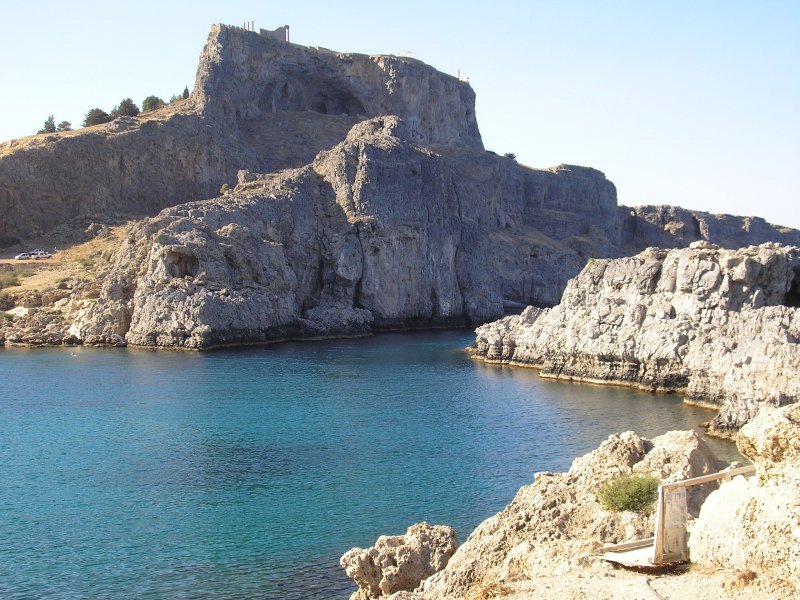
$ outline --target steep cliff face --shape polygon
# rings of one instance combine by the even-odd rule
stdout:
[[[318,152],[338,144],[357,121],[383,114],[397,114],[408,122],[410,140],[483,148],[474,113],[474,94],[469,85],[413,59],[337,53],[278,42],[238,28],[214,26],[200,58],[195,90],[186,102],[132,118],[124,117],[105,125],[11,141],[0,146],[0,246],[13,244],[17,239],[43,232],[77,217],[91,216],[101,220],[117,215],[146,216],[172,205],[215,196],[223,183],[234,184],[238,169],[268,172],[309,164]]]
[[[772,244],[731,251],[723,250],[702,241],[689,249],[668,251],[651,249],[631,258],[593,261],[568,285],[560,304],[552,309],[527,308],[522,314],[477,328],[473,353],[488,360],[541,367],[542,376],[600,382],[627,383],[646,389],[683,392],[688,397],[721,406],[712,427],[719,432],[733,431],[748,421],[764,405],[780,406],[800,398],[800,383],[795,375],[800,367],[800,293],[800,249]]]
[[[650,245],[683,246],[698,238],[728,245],[800,238],[800,234],[753,219],[707,215],[663,207],[631,209],[617,206],[615,186],[595,169],[566,165],[538,171],[483,150],[474,114],[474,94],[467,84],[408,58],[344,54],[293,45],[233,27],[215,26],[202,53],[194,93],[186,101],[148,114],[74,132],[12,140],[0,148],[0,246],[80,217],[109,218],[160,214],[133,227],[97,304],[49,339],[198,348],[297,337],[364,334],[379,328],[463,325],[500,317],[506,309],[557,304],[566,284],[593,257],[618,257]],[[7,337],[22,343],[40,338],[22,321]],[[273,175],[244,175],[234,193],[201,202],[219,191],[221,184],[235,185],[240,171]]]
[[[129,344],[204,348],[222,344],[260,342],[276,339],[368,333],[373,328],[450,325],[481,321],[502,314],[504,303],[532,301],[544,290],[560,288],[571,268],[577,270],[588,255],[563,240],[549,238],[526,223],[526,173],[510,160],[463,148],[449,156],[409,143],[407,126],[394,116],[370,120],[354,127],[345,141],[304,168],[258,177],[243,172],[242,182],[233,192],[218,199],[176,206],[132,228],[96,305],[79,319],[72,332],[87,343],[113,343],[122,335]],[[570,190],[582,204],[596,189],[614,190],[601,174],[563,168],[543,175],[554,189]],[[604,232],[584,234],[586,253],[609,250]],[[551,265],[546,271],[533,268],[539,261]],[[612,204],[605,209],[612,217],[616,208]]]
[[[467,83],[438,71],[420,61],[404,57],[342,53],[281,42],[233,27],[215,25],[201,56],[193,98],[204,116],[212,116],[234,127],[244,122],[257,121],[265,114],[280,112],[299,112],[310,111],[321,114],[350,116],[362,119],[382,115],[398,115],[406,122],[410,141],[422,143],[456,143],[479,149],[483,148],[474,110],[475,94]]]

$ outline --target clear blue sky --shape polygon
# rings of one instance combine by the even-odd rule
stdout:
[[[28,0],[23,2],[0,1],[0,77],[0,141],[36,132],[49,114],[78,126],[89,107],[109,109],[129,95],[139,104],[150,93],[166,98],[193,85],[198,56],[213,22],[240,24],[251,20],[264,29],[290,24],[292,42],[370,54],[407,52],[445,72],[466,74],[477,94],[477,116],[486,147],[500,153],[515,152],[520,162],[539,168],[566,162],[600,168],[617,185],[620,204],[674,204],[694,209],[764,217],[771,222],[800,227],[800,0],[645,1],[415,1],[394,2],[222,0],[109,2]]]

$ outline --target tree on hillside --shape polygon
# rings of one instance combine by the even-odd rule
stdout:
[[[186,86],[182,94],[182,98],[185,99],[186,99],[189,97],[189,93],[188,86]]]
[[[50,115],[44,123],[44,127],[37,132],[38,134],[47,133],[52,133],[56,131],[56,127],[53,115]]]
[[[72,126],[71,122],[64,120],[58,124],[57,129],[59,131],[70,131],[72,130]]]
[[[174,94],[170,97],[169,102],[169,104],[172,104],[182,99],[180,95],[176,95]]]
[[[138,115],[140,111],[138,106],[133,102],[131,98],[124,98],[117,107],[116,105],[110,114],[112,119],[122,116],[128,116],[133,117]]]
[[[143,101],[142,106],[142,112],[147,112],[161,108],[166,105],[164,101],[160,98],[154,95],[146,97]]]
[[[109,122],[113,118],[107,113],[99,108],[94,108],[89,110],[86,114],[84,119],[83,126],[89,126],[96,125]]]

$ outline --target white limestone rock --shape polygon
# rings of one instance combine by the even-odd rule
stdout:
[[[800,250],[796,247],[769,244],[728,251],[706,243],[696,243],[689,249],[667,251],[653,248],[631,258],[592,261],[568,284],[559,306],[544,310],[530,308],[514,316],[477,328],[472,353],[487,360],[540,367],[542,376],[605,383],[624,383],[648,390],[682,392],[689,398],[716,404],[721,409],[712,426],[718,432],[734,431],[755,415],[762,405],[777,406],[798,400],[800,380],[796,375],[800,366],[800,292]]]
[[[427,600],[464,598],[477,586],[489,582],[511,582],[554,573],[571,573],[597,561],[593,551],[602,545],[647,537],[653,533],[654,515],[629,512],[614,513],[604,510],[595,497],[599,488],[610,479],[622,474],[650,474],[666,482],[718,471],[723,466],[695,432],[670,432],[649,441],[631,432],[612,435],[595,450],[575,460],[567,473],[537,473],[533,484],[521,488],[512,502],[502,511],[480,524],[456,552],[443,571],[424,581],[417,591]],[[689,506],[695,513],[703,498],[698,496]]]
[[[800,593],[800,472],[800,405],[796,404],[782,408],[765,410],[741,429],[738,441],[739,450],[755,464],[756,474],[748,480],[741,476],[723,484],[708,497],[693,528],[689,542],[691,560],[703,566],[715,568],[733,568],[777,581],[786,589],[786,597],[798,597]]]
[[[380,536],[374,546],[367,549],[353,548],[342,556],[340,562],[348,577],[354,580],[359,587],[358,591],[353,593],[350,600],[363,600],[392,597],[396,598],[405,596],[393,596],[397,592],[412,592],[422,580],[443,569],[457,548],[456,532],[450,527],[442,525],[433,525],[423,522],[409,527],[404,536]]]

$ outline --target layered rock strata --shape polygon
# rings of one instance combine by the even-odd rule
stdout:
[[[741,429],[737,442],[739,449],[756,466],[756,475],[748,479],[740,477],[724,484],[709,496],[692,531],[689,543],[691,560],[699,565],[712,568],[733,568],[760,578],[768,578],[780,583],[785,598],[800,597],[800,476],[800,405],[795,404],[784,408],[764,411]]]
[[[441,570],[422,582],[415,593],[396,596],[410,600],[414,598],[431,600],[468,598],[477,589],[499,583],[508,584],[545,574],[573,575],[598,561],[594,552],[599,546],[653,535],[654,515],[629,512],[608,512],[597,502],[597,492],[604,483],[622,474],[648,474],[667,482],[717,471],[722,465],[703,441],[693,432],[673,432],[648,440],[629,432],[610,436],[599,448],[575,460],[567,473],[537,473],[533,484],[521,488],[514,499],[504,510],[480,524]],[[690,512],[695,516],[709,491],[698,490],[690,500]]]
[[[796,377],[800,364],[800,249],[769,244],[732,251],[699,242],[689,249],[668,251],[652,248],[632,258],[590,261],[578,277],[569,282],[560,304],[552,309],[527,308],[523,313],[477,328],[472,353],[486,360],[539,367],[543,376],[565,379],[628,384],[652,391],[674,391],[721,408],[712,425],[714,431],[724,433],[737,429],[755,415],[763,405],[779,406],[796,401],[800,393],[800,380]]]

